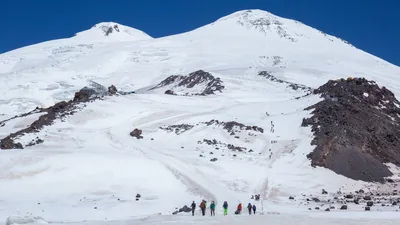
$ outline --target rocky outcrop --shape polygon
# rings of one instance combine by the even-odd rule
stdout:
[[[237,131],[244,131],[242,130],[254,131],[262,133],[264,132],[264,129],[260,127],[256,126],[251,126],[245,125],[241,123],[234,121],[224,122],[216,120],[212,120],[204,123],[208,126],[215,125],[224,127],[222,128],[233,135],[234,135],[234,132]],[[232,133],[233,131],[233,134]]]
[[[183,95],[187,96],[194,95],[201,95],[203,96],[215,94],[216,91],[221,92],[225,87],[221,84],[223,83],[220,79],[215,77],[210,73],[201,70],[189,74],[188,76],[178,75],[174,75],[170,76],[151,89],[152,90],[161,88],[171,86],[164,94],[177,95]],[[200,90],[191,91],[194,87],[198,87],[202,86]],[[179,89],[183,93],[178,94],[178,92],[174,89]],[[185,91],[182,91],[182,88],[185,88]]]
[[[190,124],[183,124],[175,125],[163,126],[159,128],[168,132],[174,132],[178,135],[184,132],[194,128],[196,126],[204,125],[209,126],[216,126],[220,127],[232,135],[232,136],[239,132],[247,131],[251,131],[259,133],[264,133],[264,129],[258,126],[252,125],[254,126],[247,125],[234,121],[230,121],[226,122],[213,119],[212,120],[205,122],[200,122],[194,125]]]
[[[113,95],[117,94],[118,90],[117,89],[114,85],[110,85],[112,86],[108,87],[108,93],[109,95]]]
[[[135,137],[138,139],[142,139],[143,137],[142,135],[141,137],[142,131],[142,130],[135,128],[137,129],[134,129],[131,133],[130,131],[130,136]]]
[[[75,93],[74,99],[67,102],[65,101],[59,102],[52,106],[47,108],[41,108],[37,107],[36,109],[29,112],[9,119],[1,122],[5,123],[10,120],[20,117],[26,117],[26,116],[38,113],[46,113],[42,115],[29,126],[28,127],[11,134],[1,140],[0,141],[0,149],[23,149],[23,145],[20,143],[14,141],[14,139],[20,136],[30,133],[35,133],[40,131],[43,127],[52,125],[57,118],[62,120],[67,116],[72,115],[78,110],[85,106],[85,105],[79,103],[90,101],[96,99],[94,98],[92,99],[88,97],[87,92],[81,90]],[[43,143],[43,140],[37,139],[27,145],[30,146],[38,144]]]
[[[178,125],[173,125],[160,127],[160,129],[164,130],[168,132],[173,132],[178,135],[193,128],[194,126],[195,125],[185,124],[182,124]]]
[[[395,98],[394,94],[384,87],[380,87],[374,82],[362,78],[358,79],[351,79],[331,80],[312,92],[321,96],[325,99],[305,110],[312,110],[312,117],[303,119],[302,126],[311,126],[314,134],[314,138],[311,144],[317,147],[307,156],[312,162],[312,166],[321,166],[332,170],[337,173],[356,180],[361,180],[371,182],[375,181],[383,182],[385,177],[393,175],[384,163],[392,163],[400,167],[400,102]]]
[[[232,144],[229,144],[218,141],[215,139],[211,140],[207,139],[203,139],[202,141],[198,141],[198,144],[204,144],[212,146],[217,149],[224,148],[225,148],[232,151],[236,151],[243,152],[247,150],[247,148],[246,147],[236,146]]]
[[[294,83],[282,80],[283,79],[279,79],[274,76],[269,72],[265,71],[262,71],[257,75],[265,77],[267,79],[277,83],[286,84],[288,89],[289,88],[295,90],[301,90],[309,94],[313,93],[312,92],[312,88],[308,87],[304,85]]]

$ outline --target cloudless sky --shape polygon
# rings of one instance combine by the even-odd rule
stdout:
[[[279,16],[297,20],[327,33],[344,39],[361,49],[395,64],[400,66],[400,0],[0,0],[0,19],[1,23],[0,34],[0,54],[13,49],[49,40],[74,36],[77,32],[87,29],[100,22],[115,22],[139,29],[154,37],[160,37],[192,30],[198,27],[212,22],[221,17],[242,9],[260,9],[268,11]]]

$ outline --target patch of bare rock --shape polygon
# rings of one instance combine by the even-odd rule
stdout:
[[[100,93],[96,89],[92,88],[84,87],[79,91],[75,93],[73,100],[67,101],[63,101],[59,102],[54,105],[47,108],[40,108],[38,107],[30,112],[15,116],[7,120],[1,121],[0,123],[5,123],[13,119],[17,118],[24,117],[34,114],[41,113],[46,113],[42,115],[30,125],[26,128],[20,130],[14,133],[9,134],[8,136],[0,140],[0,149],[23,149],[23,145],[19,142],[15,142],[14,139],[29,133],[35,133],[39,132],[42,128],[46,126],[51,126],[59,118],[62,122],[65,117],[75,114],[78,111],[85,107],[86,105],[81,103],[93,102],[95,100],[100,98],[99,95],[103,96],[108,93]],[[31,146],[45,142],[43,140],[37,137],[37,139],[30,142],[26,146]],[[116,88],[112,86],[108,89],[113,92]],[[113,93],[109,93],[111,95]]]
[[[369,81],[363,78],[347,78],[349,79],[331,80],[312,92],[325,99],[305,109],[312,110],[310,118],[304,118],[302,123],[304,127],[310,126],[314,134],[314,138],[311,143],[316,148],[307,156],[311,161],[313,166],[325,167],[337,173],[352,179],[370,182],[384,182],[386,177],[393,175],[386,164],[391,163],[400,167],[400,103],[391,91],[384,87],[380,87],[373,81]]]
[[[214,76],[210,73],[206,72],[202,70],[198,70],[186,76],[182,75],[172,75],[167,78],[150,90],[152,90],[161,88],[166,87],[169,89],[165,91],[165,94],[174,95],[181,95],[185,96],[198,95],[203,96],[215,94],[215,92],[220,92],[224,89],[223,82],[220,78]],[[182,92],[182,87],[186,89],[183,93],[175,93],[179,91],[175,90],[178,89]],[[196,87],[201,87],[200,90],[196,88],[196,91],[192,91]]]

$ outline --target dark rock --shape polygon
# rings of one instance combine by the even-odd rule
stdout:
[[[359,199],[354,199],[354,203],[357,204],[359,204]]]
[[[322,194],[328,194],[328,192],[324,189],[322,189]]]
[[[211,154],[215,154],[212,152],[208,153]]]
[[[295,198],[292,196],[289,197],[290,200],[294,200]]]
[[[367,201],[372,200],[371,196],[364,196],[363,199]]]
[[[161,127],[159,128],[168,132],[173,132],[178,135],[183,133],[187,131],[192,129],[194,126],[195,125],[185,124],[181,124],[177,125],[173,125]]]
[[[350,199],[354,198],[353,197],[353,195],[349,195],[351,194],[347,195],[346,194],[345,198]]]
[[[224,130],[225,130],[231,134],[231,135],[235,135],[235,130],[240,130],[244,131],[245,130],[249,130],[261,133],[265,132],[264,131],[264,129],[260,127],[256,126],[251,126],[245,125],[241,123],[234,121],[224,122],[216,120],[213,119],[213,120],[204,123],[208,126],[213,125],[215,125],[222,126]]]
[[[94,207],[94,209],[97,209],[97,207]]]
[[[204,157],[201,153],[199,156],[200,157]]]
[[[325,211],[330,211],[330,208],[326,208],[328,209],[325,209]]]
[[[114,85],[110,85],[112,86],[108,87],[108,91],[109,95],[114,95],[118,92],[116,87]]]
[[[400,109],[395,105],[400,105],[400,102],[395,98],[394,94],[384,87],[380,87],[372,81],[361,78],[362,79],[353,79],[344,82],[331,80],[312,92],[325,98],[324,100],[305,109],[312,110],[312,117],[303,120],[303,125],[311,127],[314,137],[311,144],[316,146],[312,153],[307,155],[314,167],[318,166],[327,168],[337,173],[352,179],[370,182],[383,182],[385,177],[393,175],[385,164],[392,163],[400,167],[400,154],[397,153],[400,148],[400,119],[399,115]]]
[[[330,209],[335,209],[335,207],[333,206],[331,206]]]
[[[165,79],[152,89],[156,89],[170,85],[174,85],[176,87],[184,87],[188,89],[188,90],[196,86],[203,85],[206,87],[198,93],[194,93],[191,95],[200,95],[204,96],[208,95],[215,94],[216,91],[221,92],[225,87],[221,84],[223,83],[221,79],[215,77],[211,74],[202,70],[198,70],[186,76],[178,75],[173,75]],[[166,90],[169,91],[174,92],[171,90]],[[188,93],[184,95],[189,95]]]
[[[141,196],[142,195],[138,194],[137,193],[136,198],[141,198]]]
[[[360,189],[358,192],[361,194],[365,193],[364,190]]]
[[[213,158],[209,160],[212,162],[214,162],[218,160],[217,158]]]
[[[394,201],[392,204],[393,206],[397,205],[397,202]]]
[[[262,71],[257,75],[261,76],[265,77],[265,78],[277,83],[286,84],[288,88],[290,88],[294,90],[301,90],[307,93],[311,93],[312,91],[313,90],[309,87],[299,84],[293,83],[279,79],[274,76],[269,72],[265,71]]]
[[[135,137],[138,139],[142,139],[143,137],[142,135],[141,137],[142,131],[142,130],[135,128],[131,133],[130,131],[130,136]]]
[[[176,93],[174,91],[170,90],[166,90],[164,94],[172,95],[176,95]]]
[[[320,203],[320,199],[313,197],[315,198],[312,198],[313,201],[318,203],[319,201]]]
[[[373,201],[369,201],[366,203],[368,204],[366,205],[370,207],[374,205]]]
[[[236,157],[238,155],[234,154],[233,153],[233,157]]]
[[[348,209],[347,205],[342,205],[340,209],[341,210],[347,210]]]
[[[315,207],[315,210],[320,210],[320,208],[319,207]]]
[[[385,180],[389,183],[394,183],[394,180],[390,178],[388,178]]]
[[[368,207],[365,207],[365,211],[370,211],[370,207],[366,206]]]

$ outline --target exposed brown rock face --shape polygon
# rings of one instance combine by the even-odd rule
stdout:
[[[311,126],[315,137],[311,144],[316,146],[313,152],[308,155],[308,158],[312,160],[312,166],[321,166],[332,170],[337,173],[353,179],[367,181],[376,181],[383,182],[385,177],[393,175],[384,163],[392,163],[400,167],[400,111],[399,107],[400,103],[395,97],[394,94],[384,87],[379,87],[375,82],[362,79],[351,79],[334,81],[332,80],[315,90],[313,94],[318,94],[326,99],[314,105],[307,108],[306,110],[313,110],[311,118],[303,119],[302,126]]]

